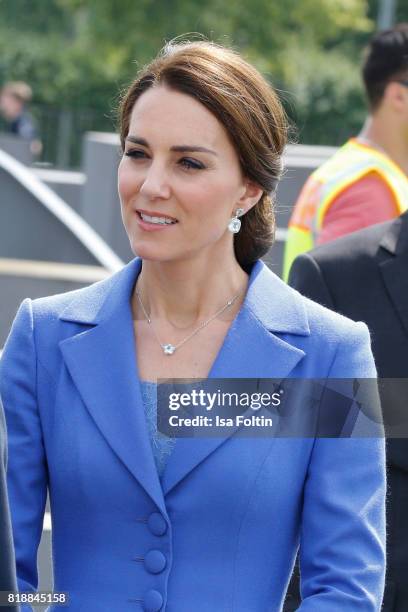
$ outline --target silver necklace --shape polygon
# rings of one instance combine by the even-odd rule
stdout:
[[[154,335],[165,355],[172,355],[178,349],[205,327],[218,316],[224,312],[227,308],[231,307],[239,296],[239,293],[231,299],[214,314],[208,319],[202,323],[186,337],[176,345],[169,343],[162,343],[159,339],[151,319],[146,310],[141,299],[138,289],[136,287],[135,291],[139,302],[147,321],[151,326]]]

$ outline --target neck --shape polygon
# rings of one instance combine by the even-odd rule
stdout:
[[[238,299],[234,302],[234,306],[239,308],[245,294],[248,280],[248,276],[239,265],[233,254],[228,258],[223,259],[199,256],[194,259],[166,262],[143,261],[142,269],[137,282],[137,287],[145,308],[153,320],[163,319],[172,322],[175,326],[186,327],[191,326],[210,317],[228,301],[239,294]],[[132,305],[135,318],[145,319],[144,315],[134,291],[132,298]],[[229,308],[225,313],[224,317],[231,317],[232,313]]]
[[[358,137],[359,139],[365,140],[384,152],[401,168],[404,173],[408,175],[408,140],[404,131],[394,122],[392,117],[385,118],[381,112],[368,117]]]

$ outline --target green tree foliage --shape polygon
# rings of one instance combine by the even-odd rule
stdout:
[[[92,129],[113,129],[112,113],[118,93],[135,75],[138,69],[156,54],[165,41],[189,32],[198,32],[211,39],[237,48],[264,73],[279,90],[291,116],[298,126],[300,142],[338,144],[358,127],[364,116],[364,102],[359,74],[361,47],[375,29],[372,0],[221,0],[207,0],[199,3],[192,0],[30,0],[0,0],[0,80],[21,79],[31,83],[35,93],[35,104],[74,109],[92,109],[94,118]]]

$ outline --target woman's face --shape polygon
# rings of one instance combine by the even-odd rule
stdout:
[[[236,152],[223,125],[199,102],[190,96],[170,89],[164,86],[155,86],[146,91],[136,102],[131,115],[129,131],[118,173],[118,187],[121,204],[122,218],[134,253],[145,259],[156,261],[175,261],[194,257],[198,254],[215,255],[225,253],[225,248],[232,247],[232,235],[226,227],[235,210],[240,207],[246,210],[252,205],[245,200],[245,195],[251,188],[243,177]],[[259,200],[262,190],[255,188]]]

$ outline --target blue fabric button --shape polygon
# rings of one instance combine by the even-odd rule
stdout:
[[[157,574],[161,572],[165,569],[167,561],[165,555],[161,551],[157,550],[150,550],[146,555],[144,559],[144,563],[146,570],[153,574]]]
[[[153,535],[160,536],[165,534],[167,530],[167,524],[165,520],[160,513],[155,512],[151,514],[148,518],[147,523],[149,529]]]
[[[162,608],[163,602],[163,598],[160,592],[153,590],[149,590],[145,595],[143,602],[143,610],[146,612],[159,612]]]

